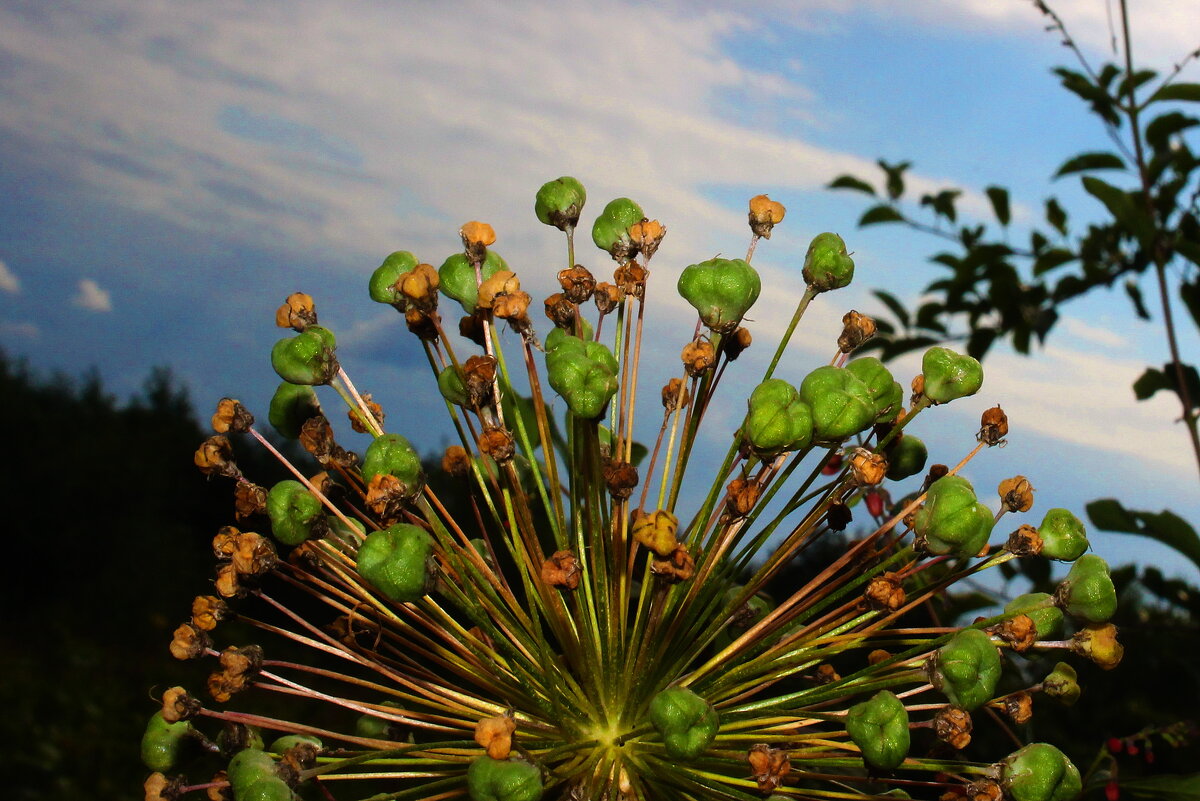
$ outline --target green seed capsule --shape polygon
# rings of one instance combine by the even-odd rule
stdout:
[[[983,380],[983,371],[979,362],[972,357],[940,347],[933,347],[925,352],[922,362],[922,373],[924,377],[924,395],[930,400],[936,403],[945,403],[958,398],[974,395],[981,388]]]
[[[608,203],[594,223],[592,230],[592,239],[597,247],[610,253],[614,259],[628,258],[633,253],[634,247],[629,232],[631,226],[642,221],[645,217],[643,210],[638,204],[628,198],[618,198]]]
[[[1006,793],[1014,801],[1069,801],[1077,797],[1082,790],[1082,784],[1079,772],[1066,756],[1054,746],[1044,743],[1033,743],[1013,753],[1000,763],[1001,769],[1000,782]]]
[[[230,761],[227,768],[228,779],[234,791],[235,797],[240,799],[239,793],[253,784],[266,779],[277,778],[277,764],[274,759],[260,748],[245,748],[237,753]]]
[[[695,308],[704,324],[715,331],[724,333],[733,330],[761,294],[761,280],[756,270],[745,260],[714,258],[703,262],[686,267],[680,276],[677,286],[679,294]]]
[[[467,392],[463,374],[460,368],[450,363],[437,375],[437,384],[442,397],[448,402],[455,405],[465,406],[467,402]]]
[[[716,637],[713,642],[713,648],[719,651],[731,644],[747,630],[764,617],[773,609],[774,605],[770,599],[762,594],[756,594],[748,599],[735,615],[734,621],[725,627]],[[743,593],[744,587],[736,586],[730,588],[725,594],[725,604],[731,603]]]
[[[393,305],[401,302],[401,296],[395,286],[401,275],[414,269],[418,263],[418,259],[409,251],[397,251],[388,255],[380,266],[373,273],[369,282],[369,290],[370,298],[375,302]]]
[[[166,722],[162,717],[161,712],[157,712],[149,719],[141,741],[141,758],[146,767],[152,771],[165,772],[172,770],[177,763],[184,745],[194,729],[190,721]]]
[[[1025,614],[1029,616],[1034,622],[1039,640],[1052,639],[1061,635],[1064,618],[1062,611],[1053,603],[1053,596],[1046,593],[1028,593],[1015,598],[1004,607],[1004,612],[1009,615]]]
[[[413,602],[426,595],[432,582],[431,558],[433,554],[433,539],[425,530],[411,524],[396,524],[386,529],[370,533],[359,548],[357,562],[358,573],[393,602]]]
[[[544,184],[538,191],[535,200],[535,214],[542,223],[553,226],[565,231],[576,226],[582,209],[586,201],[586,191],[582,184],[574,177],[564,176]]]
[[[312,536],[313,526],[324,518],[322,503],[300,482],[292,480],[285,480],[274,485],[266,497],[266,509],[271,521],[272,532],[276,539],[287,545],[298,545]]]
[[[862,357],[849,362],[845,367],[867,386],[875,406],[876,414],[874,422],[889,422],[895,419],[902,406],[904,394],[902,386],[894,380],[893,376],[880,360],[874,357]]]
[[[573,336],[564,336],[546,356],[548,379],[551,386],[566,402],[572,413],[580,418],[593,419],[600,417],[618,387],[618,364],[606,346],[595,342],[585,342]]]
[[[799,392],[790,384],[780,379],[769,379],[758,386],[748,399],[748,411],[742,432],[756,453],[762,458],[770,458],[782,453],[807,448],[811,443],[813,434],[812,411],[800,398]]]
[[[951,703],[969,711],[977,708],[993,698],[1001,670],[1001,662],[998,650],[986,633],[977,629],[963,629],[936,652],[930,672],[931,683],[944,694]]]
[[[319,752],[323,748],[323,744],[320,739],[312,735],[296,734],[282,736],[278,738],[271,744],[270,751],[274,753],[281,753],[300,744],[313,744]]]
[[[876,407],[869,388],[848,369],[831,366],[824,366],[814,370],[807,375],[800,386],[800,397],[812,410],[814,438],[819,443],[835,443],[864,430],[873,423],[877,414]]]
[[[370,714],[363,714],[356,719],[355,726],[355,733],[357,737],[384,740],[396,740],[395,722]],[[398,710],[402,708],[398,702],[389,699],[381,702],[381,706],[394,708]]]
[[[304,424],[310,418],[321,414],[321,407],[311,386],[291,383],[284,381],[279,385],[270,402],[268,417],[269,422],[280,435],[289,440],[298,439]]]
[[[662,737],[668,755],[676,759],[690,760],[696,758],[706,750],[715,738],[719,725],[719,718],[715,709],[703,698],[687,688],[670,688],[659,693],[652,699],[649,710],[650,721]]]
[[[901,480],[920,473],[924,470],[928,457],[928,449],[921,439],[909,434],[905,434],[890,447],[887,454],[888,464],[887,478],[894,480]]]
[[[473,314],[477,305],[479,283],[474,267],[464,253],[456,253],[446,259],[438,270],[441,291],[447,296],[459,302],[467,314]],[[502,257],[494,251],[488,250],[480,271],[484,281],[501,270],[508,270],[508,266]]]
[[[1062,561],[1074,561],[1084,554],[1089,546],[1084,525],[1076,516],[1066,509],[1057,508],[1048,510],[1037,530],[1043,544],[1041,555],[1051,559]]]
[[[818,235],[812,240],[806,254],[802,274],[807,285],[817,292],[829,291],[847,286],[852,280],[854,273],[854,261],[848,254],[843,238],[834,233],[827,232]]]
[[[569,337],[588,341],[592,339],[594,329],[590,323],[584,318],[579,318],[582,324],[583,336],[579,337],[573,333],[561,328],[556,327],[546,335],[543,345],[546,352],[550,352],[559,346],[565,338]]]
[[[242,787],[234,789],[234,801],[293,801],[297,797],[285,781],[277,777],[264,778]]]
[[[967,480],[957,476],[946,476],[931,484],[924,506],[915,514],[914,528],[926,551],[936,555],[952,554],[962,557],[975,556],[986,543],[994,525],[994,516],[988,508],[977,500],[973,488]]]
[[[909,720],[907,711],[898,697],[889,691],[882,690],[868,700],[850,708],[845,719],[846,728],[853,742],[860,748],[864,761],[877,769],[890,770],[900,765],[907,756],[910,744]]]
[[[398,434],[385,434],[376,437],[367,449],[362,462],[362,473],[364,481],[369,483],[377,474],[389,474],[398,478],[406,489],[409,497],[414,497],[423,489],[424,481],[420,458],[407,439]]]
[[[1112,617],[1116,610],[1117,602],[1116,591],[1110,576],[1107,563],[1099,556],[1088,554],[1078,558],[1054,595],[1058,603],[1067,613],[1088,623],[1104,623]]]
[[[1078,683],[1077,671],[1070,665],[1063,662],[1058,662],[1050,673],[1043,679],[1042,686],[1043,691],[1048,697],[1053,698],[1067,706],[1073,705],[1081,695],[1081,689]]]
[[[272,348],[271,357],[272,367],[283,380],[293,384],[306,385],[316,385],[327,384],[336,374],[339,367],[335,354],[336,340],[332,332],[320,326],[310,326],[295,336],[279,340]]]
[[[539,801],[543,792],[541,772],[537,765],[514,757],[503,760],[494,759],[485,755],[472,762],[467,773],[467,783],[470,796],[474,801]]]

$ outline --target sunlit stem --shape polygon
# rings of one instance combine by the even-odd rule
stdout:
[[[799,302],[791,320],[783,336],[780,341],[773,358],[764,376],[763,382],[771,378],[797,326],[811,301],[818,293],[810,284],[806,289]]]

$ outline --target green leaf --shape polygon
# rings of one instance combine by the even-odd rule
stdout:
[[[886,175],[886,187],[888,195],[893,201],[900,198],[904,191],[905,186],[903,178],[903,174],[911,165],[911,161],[900,162],[894,165],[888,163],[882,160],[878,160],[877,163]]]
[[[1147,142],[1156,150],[1162,150],[1167,148],[1169,144],[1169,137],[1196,125],[1200,124],[1200,120],[1177,111],[1173,111],[1157,117],[1146,126],[1145,137]]]
[[[1138,70],[1122,79],[1118,86],[1116,94],[1120,97],[1126,97],[1149,81],[1154,79],[1157,75],[1156,71],[1147,69],[1145,70]]]
[[[1135,311],[1138,317],[1143,320],[1150,320],[1151,317],[1145,305],[1143,296],[1140,288],[1136,282],[1129,280],[1124,283],[1124,289],[1134,306]]]
[[[1144,210],[1136,204],[1130,194],[1101,180],[1091,176],[1086,176],[1081,179],[1084,189],[1103,203],[1115,219],[1137,238],[1144,248],[1148,246],[1153,238],[1153,227]]]
[[[1167,509],[1156,513],[1126,509],[1117,499],[1108,498],[1094,501],[1086,505],[1086,512],[1092,524],[1101,530],[1132,534],[1156,540],[1170,547],[1200,567],[1200,537],[1186,521]]]
[[[896,222],[903,222],[904,218],[896,209],[885,204],[880,204],[869,209],[863,214],[858,223],[860,227],[879,223]]]
[[[1117,155],[1106,152],[1088,152],[1073,157],[1064,162],[1055,174],[1054,178],[1081,171],[1107,169],[1117,169],[1124,170],[1126,166],[1123,160]]]
[[[881,290],[874,290],[873,293],[878,299],[886,305],[901,325],[905,328],[909,328],[909,316],[905,307],[891,294]]]
[[[1135,396],[1139,401],[1150,398],[1159,391],[1172,389],[1172,383],[1163,372],[1155,368],[1147,368],[1139,378],[1133,384]]]
[[[1077,258],[1076,254],[1071,251],[1061,248],[1054,248],[1042,252],[1036,259],[1033,266],[1033,272],[1035,276],[1039,276],[1056,268]]]
[[[848,189],[865,193],[874,196],[876,193],[872,185],[853,176],[845,174],[836,178],[828,184],[827,188],[834,189]]]
[[[961,194],[961,190],[944,190],[935,195],[923,195],[919,205],[932,207],[935,213],[946,218],[952,222],[956,222],[957,216],[954,204],[956,198]]]
[[[1002,187],[994,186],[989,186],[985,190],[988,197],[991,202],[994,213],[997,219],[1002,226],[1007,226],[1011,219],[1011,214],[1008,190]]]
[[[1200,278],[1194,281],[1182,283],[1180,287],[1180,294],[1183,301],[1197,327],[1200,327]]]
[[[1177,372],[1173,363],[1167,363],[1162,369],[1148,368],[1135,382],[1133,386],[1137,400],[1143,400],[1162,390],[1174,391],[1183,401],[1184,395],[1180,390],[1177,380]],[[1187,364],[1180,364],[1187,390],[1187,396],[1193,407],[1200,405],[1200,375],[1194,366]]]
[[[1119,782],[1120,791],[1142,798],[1161,799],[1165,801],[1200,801],[1200,772],[1189,775],[1178,775],[1166,774],[1134,779],[1126,779]]]
[[[1192,83],[1173,83],[1162,87],[1152,96],[1148,102],[1171,101],[1200,102],[1200,84]]]
[[[1046,220],[1052,226],[1062,235],[1066,235],[1067,231],[1067,215],[1055,198],[1049,198],[1046,202]]]

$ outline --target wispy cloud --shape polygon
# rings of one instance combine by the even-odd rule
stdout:
[[[39,337],[41,332],[37,325],[31,322],[23,321],[0,321],[0,333],[7,337],[30,339],[35,339]]]
[[[98,285],[96,281],[84,278],[79,281],[77,287],[77,293],[72,300],[73,305],[95,312],[108,312],[112,311],[111,293]]]
[[[15,294],[20,293],[20,281],[18,277],[8,266],[4,261],[0,261],[0,291]]]

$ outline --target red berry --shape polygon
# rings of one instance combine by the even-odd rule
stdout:
[[[1108,749],[1113,753],[1120,753],[1123,749],[1123,742],[1118,738],[1114,737],[1110,737],[1107,742]]]
[[[843,455],[839,452],[832,455],[826,463],[821,472],[825,475],[834,475],[840,471],[843,459]]]
[[[1126,753],[1130,755],[1136,755],[1139,753],[1139,749],[1133,742],[1129,742],[1126,747]]]
[[[876,491],[870,491],[865,494],[865,500],[868,511],[873,517],[879,517],[883,514],[884,500],[882,494]]]
[[[1147,749],[1144,754],[1144,759],[1148,764],[1152,764],[1154,761],[1154,751]]]
[[[1117,801],[1119,797],[1119,787],[1116,780],[1110,780],[1105,787],[1105,796],[1108,801]]]

